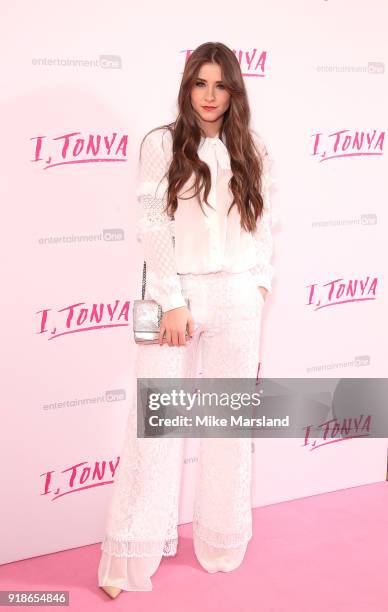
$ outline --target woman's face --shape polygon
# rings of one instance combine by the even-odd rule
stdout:
[[[221,74],[221,67],[215,63],[204,63],[201,67],[194,85],[191,91],[191,101],[193,109],[198,114],[200,125],[208,135],[214,135],[220,128],[224,114],[229,107],[231,97],[224,87]]]

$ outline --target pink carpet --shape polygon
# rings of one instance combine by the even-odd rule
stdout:
[[[257,612],[388,612],[388,483],[384,482],[253,509],[254,533],[242,566],[233,572],[209,574],[200,567],[194,556],[191,536],[192,524],[180,526],[178,553],[175,558],[164,558],[152,579],[154,591],[147,593],[123,592],[113,601],[97,586],[96,574],[100,551],[99,544],[92,545],[0,566],[0,589],[70,590],[70,609],[79,611],[120,610],[171,612],[183,612],[217,610],[224,612],[252,611]]]

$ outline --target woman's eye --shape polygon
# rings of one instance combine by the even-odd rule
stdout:
[[[205,84],[202,82],[198,82],[197,81],[196,86],[201,86]],[[224,85],[222,84],[218,84],[218,87],[222,88],[220,89],[225,89]]]

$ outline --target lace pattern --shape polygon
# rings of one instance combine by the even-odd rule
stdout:
[[[150,565],[157,568],[157,558],[176,555],[178,541],[179,501],[185,444],[183,438],[137,438],[136,384],[135,379],[125,434],[108,510],[105,537],[101,547],[103,554],[100,567],[101,584],[113,584],[118,573],[123,578],[121,584],[130,589],[151,590],[150,582],[145,581],[143,560],[147,559]],[[200,275],[188,274],[180,277],[183,296],[189,297],[195,325],[193,339],[184,346],[174,347],[153,345],[137,346],[135,378],[167,378],[198,377],[199,359],[201,353],[202,375],[207,378],[226,377],[255,377],[257,370],[262,308],[263,304],[249,271],[239,273],[220,272]],[[212,571],[219,567],[234,567],[242,558],[246,544],[252,535],[251,494],[251,438],[203,438],[200,442],[198,467],[193,515],[193,535],[198,559],[202,565]],[[138,581],[131,576],[138,570]]]
[[[166,189],[167,184],[164,176],[167,170],[167,163],[162,141],[159,134],[151,133],[144,140],[141,156],[137,196],[141,206],[141,216],[136,223],[136,232],[137,240],[142,243],[144,255],[146,262],[146,283],[148,296],[155,300],[161,305],[164,312],[185,305],[176,268],[174,250],[174,220],[169,217],[165,211],[166,199],[162,196]]]
[[[168,130],[157,130],[147,135],[143,143],[139,171],[137,195],[141,208],[141,216],[137,223],[136,230],[137,240],[142,243],[147,264],[147,283],[149,287],[148,295],[159,303],[165,311],[185,305],[180,289],[174,250],[175,230],[175,220],[169,217],[165,211],[168,183],[167,179],[168,161],[171,155],[171,135]],[[254,142],[263,162],[263,172],[262,185],[264,205],[263,214],[258,221],[256,229],[252,234],[254,243],[256,264],[249,269],[257,284],[265,287],[268,291],[272,291],[272,282],[274,275],[274,268],[270,261],[272,256],[273,248],[272,228],[275,222],[270,199],[270,191],[274,181],[271,170],[273,162],[262,139],[253,133]],[[208,260],[207,265],[211,266],[212,262]],[[195,259],[194,251],[191,256]],[[190,226],[186,229],[190,233]]]
[[[159,541],[142,542],[125,540],[109,537],[105,535],[100,549],[109,555],[121,558],[124,557],[145,557],[161,555],[164,556],[175,556],[177,552],[178,539],[177,535],[174,539],[166,539],[163,544]]]

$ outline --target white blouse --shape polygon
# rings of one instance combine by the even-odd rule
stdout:
[[[190,196],[194,183],[194,173],[179,194],[185,199],[178,198],[178,207],[172,220],[163,211],[166,201],[168,183],[167,178],[162,179],[168,168],[172,158],[172,136],[168,129],[160,128],[147,135],[143,144],[138,174],[136,195],[141,208],[136,227],[138,241],[142,243],[146,265],[146,286],[148,295],[160,304],[164,312],[185,305],[178,274],[201,274],[219,271],[237,272],[250,270],[258,286],[262,286],[271,292],[274,269],[270,262],[273,248],[272,228],[273,222],[270,207],[269,191],[271,182],[269,157],[264,143],[256,134],[251,133],[264,159],[263,188],[262,192],[264,203],[263,216],[257,220],[257,228],[253,234],[240,227],[240,216],[236,205],[227,213],[233,198],[228,183],[232,175],[228,149],[218,135],[214,137],[201,137],[197,155],[208,164],[211,174],[211,189],[208,199],[214,210],[204,203],[205,216],[196,200]]]

